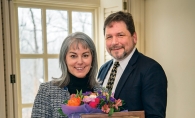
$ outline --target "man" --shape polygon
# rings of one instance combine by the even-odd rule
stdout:
[[[138,52],[137,48],[136,50],[137,37],[132,16],[130,13],[119,11],[108,16],[104,23],[104,32],[107,52],[115,59],[113,59],[107,62],[100,68],[98,75],[99,80],[102,82],[103,86],[108,88],[110,90],[115,93],[114,96],[117,100],[119,98],[125,101],[125,108],[131,111],[136,111],[145,110],[145,118],[165,118],[166,114],[167,92],[167,79],[164,71],[160,64],[154,60]],[[118,67],[113,63],[119,62]],[[111,73],[112,77],[113,75],[112,79],[109,79]]]

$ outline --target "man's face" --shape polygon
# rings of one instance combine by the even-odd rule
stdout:
[[[118,21],[120,22],[112,22],[110,25],[106,26],[105,31],[105,39],[107,52],[113,57],[117,60],[122,60],[130,54],[134,48],[137,42],[137,37],[135,32],[133,35],[127,30],[126,24],[122,21]]]

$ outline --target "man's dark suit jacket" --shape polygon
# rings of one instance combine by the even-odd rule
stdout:
[[[148,118],[165,118],[166,113],[167,93],[167,79],[164,71],[160,64],[158,63],[154,60],[140,53],[136,49],[132,57],[129,61],[120,79],[116,88],[114,97],[117,99],[120,99],[124,100],[125,104],[125,108],[129,110],[130,111],[137,111],[144,110],[145,112],[145,117]],[[101,67],[98,74],[98,79],[103,83],[104,80],[114,60],[110,60]]]

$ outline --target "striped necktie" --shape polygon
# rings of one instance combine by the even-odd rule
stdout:
[[[120,65],[119,62],[115,62],[110,74],[110,76],[106,87],[109,91],[113,91],[112,90],[114,84],[114,82],[116,75],[117,71],[117,67]]]

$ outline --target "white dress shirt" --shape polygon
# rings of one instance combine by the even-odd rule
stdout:
[[[117,68],[117,72],[116,76],[112,90],[112,93],[114,93],[117,85],[122,75],[122,74],[126,67],[133,54],[134,53],[136,48],[134,48],[132,52],[123,60],[119,61],[120,66],[118,67]],[[110,68],[110,69],[107,75],[106,76],[105,81],[104,79],[103,87],[106,87],[110,74],[113,67],[115,61],[118,61],[115,59],[113,59],[114,61],[111,67]]]

